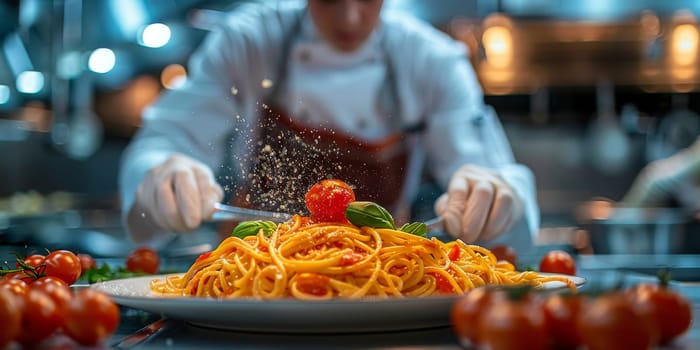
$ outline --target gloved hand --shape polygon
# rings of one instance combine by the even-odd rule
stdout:
[[[464,165],[453,174],[446,193],[439,197],[435,204],[435,212],[444,219],[446,231],[453,236],[469,243],[476,241],[485,241],[493,239],[508,231],[515,222],[523,215],[524,202],[509,185],[492,169],[471,165]]]
[[[696,142],[694,145],[677,153],[670,157],[663,159],[656,160],[650,163],[639,173],[631,187],[622,200],[622,205],[630,207],[641,207],[658,206],[663,204],[663,202],[675,196],[684,183],[690,182],[694,182],[700,174],[700,142]]]
[[[156,225],[163,229],[174,231],[192,231],[200,225],[203,219],[210,218],[214,211],[214,204],[222,200],[223,194],[222,189],[215,180],[211,170],[205,165],[189,157],[179,154],[171,155],[165,162],[149,171],[139,186],[137,190],[134,206],[143,212],[141,215],[149,216]]]

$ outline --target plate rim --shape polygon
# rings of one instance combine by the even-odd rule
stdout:
[[[168,318],[181,320],[193,325],[230,331],[246,331],[270,333],[312,333],[317,334],[340,333],[358,333],[414,330],[450,326],[449,309],[462,294],[444,294],[421,297],[370,297],[357,299],[337,298],[318,300],[303,300],[294,298],[266,299],[250,297],[242,298],[223,298],[158,295],[148,289],[149,280],[166,277],[174,274],[159,274],[104,281],[90,285],[90,288],[106,293],[119,305],[158,314]],[[578,287],[586,283],[586,279],[579,276],[566,276],[573,279]],[[335,315],[342,312],[348,319],[339,320]],[[568,288],[562,283],[562,287],[552,288],[551,291]],[[283,315],[292,316],[295,321],[291,322]],[[251,319],[247,311],[256,313]],[[139,288],[141,294],[132,294]],[[235,315],[243,311],[244,316]],[[298,318],[300,312],[306,316]],[[202,309],[206,312],[194,312]]]
[[[289,297],[273,299],[266,299],[253,297],[233,298],[220,298],[188,296],[173,296],[159,295],[154,293],[147,295],[128,295],[109,293],[105,289],[113,284],[117,284],[127,282],[134,282],[142,280],[147,281],[164,278],[168,276],[178,275],[182,275],[187,272],[180,272],[176,273],[170,273],[131,277],[93,283],[89,287],[106,293],[112,297],[131,299],[165,300],[170,301],[177,300],[200,301],[220,303],[223,302],[247,302],[271,303],[280,302],[309,303],[319,304],[328,303],[332,304],[345,303],[355,304],[358,303],[366,303],[400,301],[414,301],[444,299],[452,299],[465,294],[444,294],[416,297],[383,297],[347,298],[336,298],[316,300],[306,300]],[[581,288],[588,280],[584,277],[580,276],[552,273],[539,273],[543,275],[566,277],[572,279],[577,288]],[[551,290],[566,289],[565,284],[560,287],[546,288],[543,290]],[[559,281],[554,281],[550,283],[555,283]]]

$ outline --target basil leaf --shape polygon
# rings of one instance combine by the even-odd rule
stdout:
[[[124,267],[116,267],[112,268],[104,262],[100,267],[92,267],[87,270],[80,278],[86,280],[90,284],[117,279],[128,278],[147,275],[146,273],[140,272],[133,272],[129,271]]]
[[[243,238],[248,236],[257,235],[260,230],[262,230],[266,236],[270,236],[278,226],[275,223],[270,221],[257,220],[255,221],[245,221],[238,224],[234,229],[231,234],[231,235],[239,238]]]
[[[399,229],[401,231],[412,234],[424,237],[427,236],[427,227],[425,223],[421,222],[414,222],[412,223],[407,223],[401,226]]]
[[[363,201],[357,201],[349,204],[346,210],[346,216],[351,223],[359,227],[366,226],[376,228],[384,228],[395,229],[395,224],[392,216],[387,210],[375,203]]]

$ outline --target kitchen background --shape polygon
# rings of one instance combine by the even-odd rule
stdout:
[[[517,159],[530,166],[536,175],[543,228],[577,226],[575,211],[580,204],[597,197],[619,200],[643,165],[688,145],[700,134],[699,24],[700,2],[691,0],[654,1],[558,0],[384,0],[389,10],[410,11],[467,44],[489,104],[494,106],[503,120]],[[5,0],[0,3],[0,223],[0,230],[6,230],[12,216],[80,208],[105,209],[89,219],[118,231],[118,221],[113,214],[118,206],[117,177],[120,154],[140,123],[140,113],[162,90],[175,87],[185,79],[187,58],[224,13],[245,1],[197,0]]]

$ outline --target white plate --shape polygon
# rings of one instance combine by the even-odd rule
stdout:
[[[448,326],[451,306],[458,295],[426,297],[374,299],[338,299],[323,301],[306,301],[294,299],[267,300],[249,299],[222,299],[187,297],[167,297],[152,292],[149,287],[149,282],[155,278],[162,279],[166,275],[155,275],[102,282],[94,284],[90,287],[110,295],[116,303],[124,306],[147,311],[175,319],[185,320],[193,324],[209,327],[234,330],[285,333],[339,333],[408,330]],[[566,275],[578,286],[585,284],[585,278]],[[552,282],[544,287],[553,289],[560,288],[565,284],[559,282]]]

